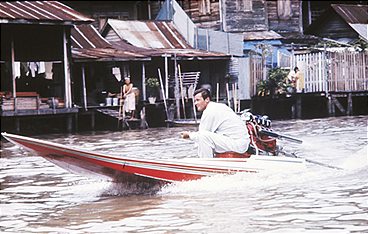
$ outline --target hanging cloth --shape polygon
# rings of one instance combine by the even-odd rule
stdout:
[[[120,68],[118,67],[113,67],[112,69],[112,73],[116,78],[118,81],[119,83],[121,80],[121,75]]]

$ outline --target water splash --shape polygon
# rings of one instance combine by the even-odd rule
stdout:
[[[342,168],[352,170],[360,169],[368,166],[368,150],[367,146],[366,146],[361,149],[353,154],[347,157],[346,159],[341,165]]]

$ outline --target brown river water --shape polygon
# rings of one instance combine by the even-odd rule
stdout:
[[[159,192],[153,193],[142,192],[139,188],[128,188],[121,184],[115,184],[98,178],[90,178],[69,173],[31,152],[26,151],[2,139],[1,143],[0,174],[0,232],[5,233],[214,233],[261,233],[269,232],[284,233],[368,233],[368,187],[367,116],[357,116],[307,120],[273,121],[273,128],[277,132],[303,140],[303,144],[296,144],[285,141],[279,141],[286,151],[294,152],[301,157],[331,165],[344,168],[344,170],[336,170],[308,162],[306,169],[296,173],[287,171],[275,174],[267,173],[239,173],[235,175],[216,176],[194,181],[174,183],[164,187]],[[33,137],[110,154],[156,159],[195,157],[196,151],[191,142],[179,138],[179,132],[190,128],[177,127],[117,132],[104,131],[73,134],[62,134],[40,135]]]

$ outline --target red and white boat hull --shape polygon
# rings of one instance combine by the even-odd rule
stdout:
[[[92,175],[105,176],[115,181],[146,182],[157,184],[178,181],[196,180],[206,176],[212,176],[218,174],[234,174],[240,172],[258,172],[270,170],[287,170],[300,168],[305,166],[305,160],[303,159],[278,156],[259,156],[253,155],[249,158],[194,158],[163,160],[158,160],[138,159],[113,156],[101,153],[97,153],[43,140],[6,133],[1,133],[5,138],[14,143],[37,152],[41,156],[61,167],[74,173],[85,175],[85,174]]]

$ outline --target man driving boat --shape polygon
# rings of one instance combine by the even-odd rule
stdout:
[[[209,157],[213,157],[214,153],[234,152],[242,154],[247,151],[250,141],[249,135],[245,124],[235,112],[231,108],[224,104],[211,101],[211,92],[207,89],[202,88],[194,91],[194,102],[198,111],[203,111],[199,127],[199,131],[195,132],[190,132],[186,131],[181,133],[181,137],[184,139],[190,139],[197,143],[198,147],[198,156],[204,158]]]

